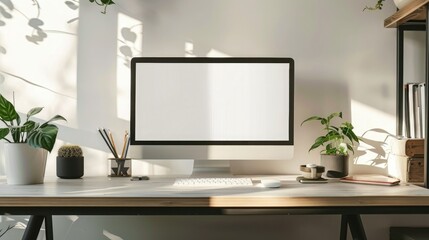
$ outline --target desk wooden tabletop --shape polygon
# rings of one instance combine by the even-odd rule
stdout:
[[[128,178],[86,177],[82,179],[68,180],[53,178],[46,178],[44,184],[32,185],[7,185],[4,180],[0,181],[0,207],[131,207],[252,207],[346,207],[365,206],[429,206],[429,190],[418,186],[402,184],[398,186],[381,186],[332,182],[324,184],[302,184],[295,181],[295,176],[273,176],[264,178],[275,178],[282,181],[282,187],[273,189],[264,188],[259,184],[261,177],[252,177],[255,186],[243,187],[176,187],[172,185],[175,178],[168,178],[154,177],[147,181],[132,181]]]

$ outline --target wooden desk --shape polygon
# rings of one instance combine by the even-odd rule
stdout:
[[[23,239],[35,239],[42,223],[45,218],[48,229],[52,232],[51,215],[193,215],[197,214],[208,215],[253,214],[338,214],[342,215],[342,222],[340,239],[346,239],[348,224],[354,239],[366,239],[359,214],[372,214],[429,213],[429,190],[413,185],[403,185],[390,187],[332,182],[325,184],[301,184],[295,181],[295,176],[276,176],[283,181],[282,187],[277,189],[268,189],[258,186],[261,178],[253,177],[255,186],[249,187],[222,188],[208,187],[192,188],[172,186],[174,178],[153,178],[148,181],[131,181],[127,178],[87,177],[75,180],[46,179],[44,184],[36,185],[13,186],[7,185],[4,181],[0,182],[0,209],[3,214],[22,215],[33,215]],[[48,234],[47,239],[52,239],[52,233]]]

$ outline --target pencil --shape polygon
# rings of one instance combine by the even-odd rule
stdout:
[[[127,155],[129,148],[130,142],[130,138],[131,137],[127,136],[127,143],[125,152],[124,157],[125,159],[127,156]]]
[[[117,153],[113,147],[113,145],[109,137],[109,135],[106,130],[107,129],[102,128],[104,129],[102,129],[105,135],[105,136],[109,143],[110,149],[111,147],[112,154],[113,154],[115,158],[119,158],[117,154]]]
[[[115,153],[116,158],[118,158],[118,156],[117,152],[116,147],[113,136],[110,130],[109,129],[109,134],[111,141],[113,149]]]
[[[113,150],[105,136],[104,136],[102,131],[99,127],[98,130],[98,131],[102,137],[104,141],[108,147],[112,154],[114,154],[113,151]]]
[[[126,130],[125,132],[123,146],[121,155],[121,159],[122,158],[126,157],[124,156],[127,143],[127,139],[128,133]]]

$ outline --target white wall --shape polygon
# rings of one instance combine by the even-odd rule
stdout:
[[[55,114],[63,114],[69,121],[65,124],[61,123],[59,137],[55,148],[48,160],[47,176],[55,176],[55,150],[64,143],[81,144],[85,149],[85,176],[106,175],[108,151],[96,131],[97,127],[108,127],[119,137],[129,126],[129,61],[132,56],[263,56],[293,57],[296,62],[295,159],[280,166],[285,173],[297,173],[299,164],[318,161],[318,152],[306,152],[313,141],[320,133],[317,124],[300,127],[300,122],[311,115],[324,115],[336,111],[344,111],[346,119],[352,121],[358,133],[374,140],[363,145],[356,154],[354,172],[385,172],[385,161],[380,153],[371,151],[386,134],[367,130],[379,128],[394,134],[395,127],[395,30],[383,28],[383,20],[396,10],[392,2],[387,1],[382,11],[362,12],[363,7],[374,1],[336,0],[309,0],[303,1],[281,0],[165,0],[161,1],[141,0],[116,0],[116,5],[109,7],[106,15],[100,14],[101,9],[85,0],[67,2],[52,0],[40,1],[40,10],[30,1],[13,1],[13,9],[4,0],[0,4],[6,14],[0,17],[0,92],[9,98],[15,93],[18,110],[24,112],[37,105],[46,107],[39,118],[46,119]],[[55,239],[142,239],[228,239],[244,238],[249,239],[306,239],[334,239],[338,237],[339,218],[335,216],[283,216],[233,217],[210,216],[181,218],[172,216],[154,217],[99,217],[70,216],[54,218]],[[418,225],[428,220],[428,216],[364,216],[368,239],[388,239],[388,227],[392,225]],[[407,57],[415,60],[409,65],[410,78],[419,80],[423,67],[421,52],[423,40],[420,35],[409,34]],[[1,228],[15,222],[26,223],[25,217],[2,217]],[[5,239],[16,239],[23,233],[19,225],[5,235]]]

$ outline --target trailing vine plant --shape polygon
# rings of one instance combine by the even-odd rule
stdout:
[[[371,7],[367,6],[363,9],[363,11],[368,10],[381,10],[383,6],[383,2],[386,0],[377,0],[376,4],[375,5]]]
[[[100,6],[104,7],[103,11],[100,13],[106,14],[107,10],[107,8],[109,5],[116,4],[111,0],[88,0],[92,3],[95,3]]]

